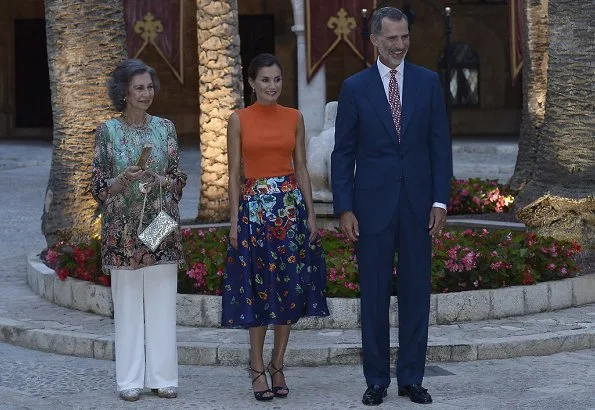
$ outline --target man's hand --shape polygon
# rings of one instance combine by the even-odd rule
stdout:
[[[429,223],[428,227],[430,235],[432,236],[439,232],[443,227],[446,221],[446,215],[447,213],[445,209],[438,207],[432,207],[430,214]]]
[[[359,232],[359,228],[357,219],[354,214],[350,211],[346,211],[341,214],[340,219],[340,228],[343,234],[347,236],[349,240],[354,241],[358,241]]]

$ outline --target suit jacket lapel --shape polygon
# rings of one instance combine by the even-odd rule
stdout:
[[[401,138],[401,142],[403,143],[403,136],[404,136],[415,108],[415,104],[416,100],[415,95],[416,95],[415,88],[416,81],[414,73],[407,61],[404,65],[403,82],[402,111]]]
[[[366,94],[367,97],[374,108],[389,134],[394,141],[397,141],[395,128],[390,108],[378,69],[376,64],[369,68],[368,69],[368,76]]]

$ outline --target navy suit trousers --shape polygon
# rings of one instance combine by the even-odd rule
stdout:
[[[401,182],[401,189],[397,208],[388,226],[377,234],[361,234],[356,245],[361,296],[362,343],[363,351],[363,370],[368,386],[377,385],[388,387],[390,383],[390,344],[389,311],[395,250],[398,252],[397,277],[398,316],[399,326],[399,348],[397,364],[397,380],[399,386],[422,383],[424,372],[427,347],[431,285],[431,239],[428,228],[429,219],[421,222],[413,211],[405,184]]]

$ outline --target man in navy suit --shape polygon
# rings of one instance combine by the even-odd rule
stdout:
[[[436,73],[404,61],[410,42],[407,17],[397,8],[386,7],[376,10],[371,23],[371,42],[377,47],[379,56],[376,64],[345,80],[340,93],[335,128],[335,145],[332,155],[332,185],[335,214],[340,215],[340,229],[355,243],[359,270],[361,305],[363,368],[367,386],[362,402],[368,405],[381,404],[390,382],[389,327],[389,309],[395,250],[398,251],[397,284],[399,330],[399,351],[397,363],[398,393],[418,403],[432,403],[431,395],[422,386],[427,346],[431,281],[431,237],[444,226],[452,176],[452,154],[447,116],[440,82]]]

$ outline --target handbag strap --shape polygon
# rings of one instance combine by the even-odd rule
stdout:
[[[144,195],[143,206],[141,212],[138,230],[137,229],[137,234],[140,234],[142,231],[142,226],[144,215],[145,208],[147,200],[147,192],[145,192]],[[159,194],[160,208],[161,212],[163,210],[163,206],[162,189],[161,179],[159,176]]]

